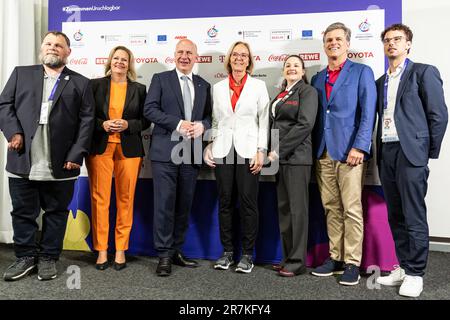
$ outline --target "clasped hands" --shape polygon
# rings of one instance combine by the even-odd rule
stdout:
[[[126,120],[122,119],[111,119],[113,120],[108,120],[104,121],[102,125],[104,130],[109,133],[119,133],[127,129],[128,127],[128,123]]]
[[[180,126],[179,130],[180,134],[188,138],[189,139],[195,139],[202,135],[204,131],[204,127],[202,123],[200,122],[193,122],[185,120],[183,120]]]

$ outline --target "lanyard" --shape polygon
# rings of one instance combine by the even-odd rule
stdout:
[[[60,80],[60,78],[58,78],[55,84],[56,85],[54,85],[49,97],[48,96],[48,101],[52,101],[54,97],[54,95],[59,84]]]
[[[386,75],[384,85],[384,109],[387,109],[388,103],[387,99],[388,89],[389,76],[386,72]],[[404,73],[409,62],[409,59],[407,58],[404,63],[403,68],[401,72],[400,81],[403,79]]]

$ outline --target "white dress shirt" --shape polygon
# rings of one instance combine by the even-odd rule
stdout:
[[[383,114],[382,133],[382,142],[394,142],[399,140],[395,124],[395,119],[394,117],[397,94],[402,74],[404,70],[405,63],[402,63],[396,68],[394,72],[387,71],[386,77],[388,77],[387,100],[387,107],[383,106],[384,110]]]

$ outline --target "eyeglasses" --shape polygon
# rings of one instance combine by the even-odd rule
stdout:
[[[242,59],[246,59],[249,58],[249,54],[245,53],[243,53],[233,52],[231,56],[236,59],[236,58],[241,57]]]
[[[403,36],[395,36],[397,37],[388,38],[384,38],[382,41],[385,45],[390,43],[391,41],[391,40],[395,43],[393,44],[397,44],[405,37]]]

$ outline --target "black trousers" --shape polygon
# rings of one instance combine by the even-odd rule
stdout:
[[[427,221],[425,198],[427,191],[427,181],[429,173],[428,166],[413,166],[404,155],[400,143],[388,143],[382,145],[380,168],[380,177],[388,210],[388,217],[390,226],[395,244],[396,254],[401,267],[405,270],[406,274],[416,276],[423,276],[427,262],[429,247],[429,231]]]
[[[9,186],[13,209],[11,213],[14,235],[14,247],[15,253],[18,258],[26,256],[46,256],[57,260],[62,250],[64,237],[68,218],[68,208],[73,196],[74,186],[75,180],[61,181],[33,181],[21,178],[9,178]],[[41,207],[44,212],[42,219],[42,231],[40,240],[36,241],[36,237],[38,229],[38,224],[35,220],[40,216]]]
[[[306,267],[307,244],[308,238],[309,202],[309,185],[311,173],[311,166],[307,165],[291,166],[293,165],[280,165],[277,180],[278,214],[283,256],[281,263],[285,269],[291,272],[298,273],[303,272]]]
[[[234,248],[233,243],[233,217],[234,209],[236,205],[235,200],[238,199],[240,207],[239,210],[242,253],[248,255],[252,255],[258,231],[258,202],[259,174],[253,175],[250,170],[249,159],[239,158],[234,150],[234,158],[231,164],[224,159],[228,158],[216,159],[216,166],[215,173],[219,197],[219,214],[220,236],[224,251],[232,252]]]
[[[170,162],[164,162],[152,161],[152,167],[154,191],[154,210],[153,229],[154,245],[159,257],[172,257],[177,251],[181,251],[189,221],[189,215],[192,206],[197,178],[199,171],[199,167],[185,164],[178,165]]]

